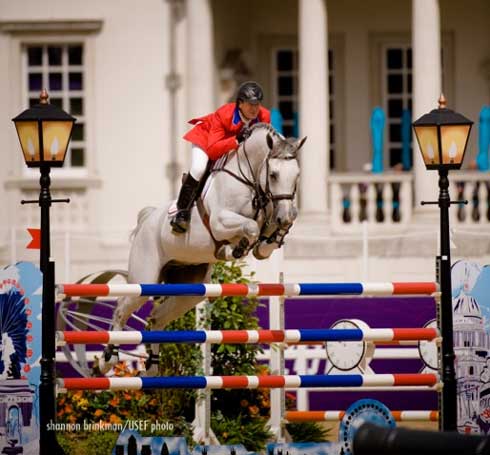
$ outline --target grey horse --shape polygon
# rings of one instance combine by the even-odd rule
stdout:
[[[215,164],[199,202],[192,210],[192,220],[189,230],[183,234],[176,234],[172,232],[169,222],[172,204],[161,208],[147,207],[140,211],[131,246],[128,269],[128,283],[194,283],[209,282],[212,264],[220,260],[228,261],[244,257],[251,251],[257,259],[266,259],[282,244],[297,215],[295,196],[300,171],[296,155],[306,139],[285,138],[267,124],[259,123],[252,127],[250,136],[237,150],[226,155]],[[166,297],[160,305],[154,307],[151,316],[151,328],[159,331],[199,303],[203,297]],[[112,330],[121,330],[130,316],[144,304],[147,297],[119,297],[113,317]],[[116,347],[110,345],[105,348],[104,355],[98,364],[102,372],[107,372],[118,360]],[[152,352],[158,352],[158,346],[152,346]]]

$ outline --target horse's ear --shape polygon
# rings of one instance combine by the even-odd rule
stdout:
[[[273,148],[273,139],[270,133],[268,133],[266,137],[267,144],[270,150],[274,149]]]
[[[298,152],[304,144],[307,138],[307,136],[305,136],[305,137],[298,141],[297,144],[298,144],[296,148],[296,152]]]

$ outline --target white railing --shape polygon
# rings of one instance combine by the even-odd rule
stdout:
[[[370,232],[390,232],[404,230],[413,221],[413,189],[414,179],[412,173],[398,172],[388,172],[380,174],[354,173],[332,173],[329,180],[330,210],[332,233],[357,233],[361,231],[362,222],[368,222]],[[451,226],[460,226],[476,227],[490,224],[490,173],[477,171],[454,171],[449,174],[451,201],[458,201],[469,200],[467,205],[462,203],[450,210]]]
[[[468,204],[459,204],[455,210],[454,206],[450,211],[451,225],[463,227],[464,226],[488,226],[490,223],[490,173],[486,172],[473,171],[451,172],[449,176],[450,182],[450,195],[452,201],[460,201],[467,200]]]
[[[329,178],[330,209],[332,228],[332,232],[359,232],[361,225],[365,220],[371,228],[387,231],[395,229],[405,228],[412,218],[412,185],[413,177],[411,173],[393,172],[389,172],[381,174],[351,173],[333,173]]]

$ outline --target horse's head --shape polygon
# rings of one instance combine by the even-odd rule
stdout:
[[[268,133],[266,140],[270,151],[261,172],[260,179],[261,186],[272,200],[273,206],[273,210],[272,221],[280,228],[289,228],[297,217],[297,210],[295,197],[300,170],[297,155],[299,150],[305,142],[306,137],[302,139],[286,138],[278,134],[274,134]]]

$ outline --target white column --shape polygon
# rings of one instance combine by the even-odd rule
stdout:
[[[425,114],[438,107],[438,102],[441,92],[441,38],[439,5],[438,0],[412,0],[412,36],[413,58],[413,121]],[[427,171],[424,164],[415,136],[413,136],[414,156],[415,202],[415,210],[421,211],[420,200],[436,200],[438,196],[437,184],[438,180],[438,175],[436,171]],[[424,211],[437,211],[437,205],[424,206]]]
[[[213,51],[214,53],[213,34],[213,24],[210,0],[187,0],[187,90],[188,94],[187,101],[187,107],[188,119],[205,115],[215,110],[215,80],[214,75],[215,69]]]
[[[328,92],[328,71],[327,12],[325,0],[299,0],[299,132],[301,137],[309,136],[300,153],[301,159],[300,208],[302,215],[325,215],[327,210],[327,180],[329,165],[329,115]]]

